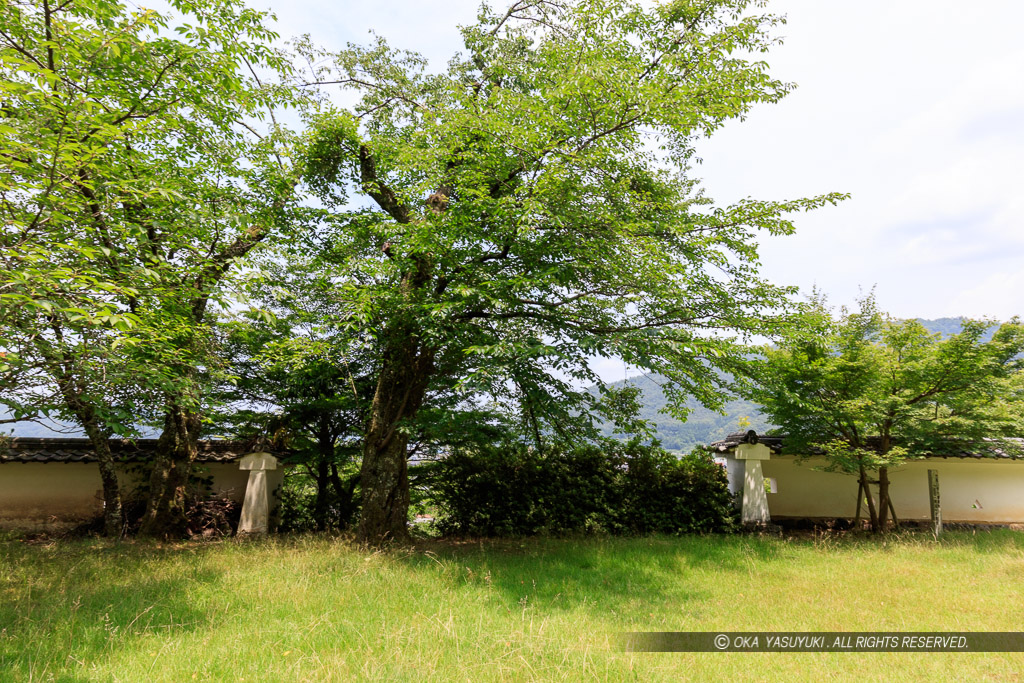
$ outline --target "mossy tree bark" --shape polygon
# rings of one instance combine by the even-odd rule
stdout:
[[[139,532],[141,536],[164,538],[174,538],[184,536],[187,530],[186,499],[188,482],[192,467],[198,452],[198,438],[201,421],[199,414],[176,405],[171,405],[166,416],[164,429],[158,441],[156,454],[149,482],[150,489],[146,512]]]
[[[377,544],[389,541],[406,542],[409,538],[408,527],[409,491],[407,451],[409,438],[402,422],[414,417],[422,405],[433,369],[433,352],[423,346],[408,323],[399,323],[390,330],[364,443],[363,461],[360,477],[363,492],[362,509],[356,537],[362,542]]]
[[[103,500],[104,535],[111,538],[120,538],[124,531],[124,520],[122,500],[116,465],[109,442],[110,432],[101,421],[95,402],[90,399],[87,383],[82,376],[66,369],[74,366],[74,358],[68,353],[61,354],[48,344],[45,349],[46,356],[51,360],[55,380],[65,404],[86,433],[96,455],[102,484]]]

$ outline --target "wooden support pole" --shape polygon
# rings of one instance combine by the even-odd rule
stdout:
[[[933,535],[937,537],[942,533],[942,522],[940,502],[939,483],[938,470],[929,469],[928,474],[929,494],[932,528]]]
[[[895,512],[891,495],[887,500],[890,513],[893,523],[895,529],[899,530],[899,522]]]
[[[870,488],[870,484],[874,483],[876,484],[879,482],[869,480],[865,478],[864,483],[864,489],[870,520],[873,530],[878,521],[878,514]]]

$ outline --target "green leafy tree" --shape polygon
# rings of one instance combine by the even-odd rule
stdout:
[[[461,29],[466,51],[455,56],[442,74],[427,73],[423,58],[391,48],[382,40],[327,56],[308,45],[299,47],[317,68],[313,81],[353,87],[361,98],[350,114],[324,106],[312,123],[306,149],[306,181],[328,211],[339,295],[345,303],[342,321],[377,341],[376,379],[362,459],[363,506],[358,536],[368,542],[407,538],[408,444],[432,386],[455,379],[460,387],[515,402],[538,436],[566,425],[581,427],[580,437],[593,432],[584,421],[568,419],[600,410],[599,399],[575,387],[598,382],[586,359],[613,356],[666,377],[677,412],[689,393],[713,407],[722,405],[720,368],[729,368],[742,355],[733,335],[768,331],[789,290],[773,286],[757,276],[757,235],[790,233],[787,212],[814,208],[839,196],[779,202],[747,201],[720,208],[702,193],[690,171],[695,141],[758,104],[778,101],[791,87],[769,75],[765,63],[748,58],[770,49],[778,17],[746,13],[759,4],[742,0],[678,0],[651,8],[626,0],[517,0],[500,14],[484,6],[476,24]],[[354,206],[342,202],[345,191],[365,199]]]
[[[370,357],[347,337],[342,338],[333,323],[337,318],[330,278],[325,275],[314,253],[297,250],[270,251],[262,258],[260,273],[252,273],[247,283],[251,302],[259,307],[237,320],[221,326],[224,353],[228,361],[226,381],[215,394],[221,405],[212,418],[216,428],[235,437],[266,439],[288,448],[289,463],[301,466],[287,475],[313,484],[315,495],[309,517],[318,530],[345,526],[355,513],[361,440],[372,393]]]
[[[315,486],[316,494],[310,514],[316,529],[343,528],[355,514],[358,473],[359,446],[369,401],[370,388],[364,375],[354,375],[351,359],[336,357],[337,347],[328,342],[299,334],[283,318],[271,333],[263,325],[236,327],[229,332],[233,360],[244,360],[250,373],[233,366],[231,389],[225,397],[233,399],[219,420],[214,416],[215,425],[228,428],[233,436],[263,438],[289,449],[288,462],[302,467],[302,476]]]
[[[246,9],[236,0],[172,0],[169,15],[147,10],[131,11],[115,0],[0,4],[0,345],[5,401],[18,415],[59,413],[80,422],[99,453],[111,535],[120,527],[115,474],[105,439],[112,433],[130,434],[141,417],[163,423],[143,532],[168,534],[182,519],[184,490],[200,433],[204,383],[215,368],[208,326],[240,258],[288,224],[295,183],[287,158],[287,133],[264,118],[269,108],[295,101],[289,88],[264,82],[284,80],[289,68],[286,58],[266,46],[276,37],[264,25],[264,14]]]
[[[1006,439],[1024,434],[1022,415],[1024,387],[1020,354],[1024,349],[1024,327],[1016,319],[1000,326],[990,341],[986,341],[991,321],[963,320],[959,332],[946,338],[928,331],[917,320],[897,320],[878,312],[872,295],[861,300],[857,311],[842,310],[836,319],[820,296],[815,297],[800,321],[783,336],[777,346],[763,347],[761,360],[753,365],[742,392],[763,406],[763,412],[786,436],[786,450],[799,454],[824,453],[833,469],[858,475],[858,496],[866,492],[871,526],[876,532],[887,528],[890,509],[889,470],[910,458],[960,449],[1018,448],[1015,442]],[[877,474],[878,500],[876,505],[871,493],[869,473]]]

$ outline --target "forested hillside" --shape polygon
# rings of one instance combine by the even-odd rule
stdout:
[[[749,401],[737,399],[726,404],[724,415],[709,410],[691,398],[687,404],[691,411],[684,422],[662,412],[667,402],[661,387],[664,381],[662,377],[642,375],[614,383],[614,387],[637,386],[642,390],[640,401],[642,405],[641,417],[655,425],[663,447],[669,450],[687,452],[695,446],[710,443],[740,429],[742,422],[748,425],[741,428],[762,431],[770,427],[761,415],[757,405]],[[606,436],[613,436],[611,428],[606,426],[603,431]]]

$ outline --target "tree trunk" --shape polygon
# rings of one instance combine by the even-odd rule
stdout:
[[[323,531],[327,529],[328,525],[328,501],[330,489],[329,472],[329,463],[321,452],[318,456],[316,476],[317,492],[314,507],[313,515],[315,526],[318,531]]]
[[[117,539],[122,536],[124,529],[123,509],[117,472],[108,437],[95,423],[92,419],[83,419],[83,426],[97,456],[102,485],[104,508],[103,512],[104,522],[104,536]]]
[[[339,528],[346,529],[354,512],[354,503],[355,489],[359,482],[359,474],[350,477],[343,485],[336,466],[333,462],[330,467],[331,471],[331,481],[338,501],[339,515]]]
[[[106,457],[99,457],[99,467],[102,484],[104,503],[104,535],[110,538],[119,539],[124,533],[124,517],[117,473],[112,457],[110,457],[108,444]]]
[[[888,467],[881,467],[879,470],[879,494],[878,527],[875,531],[880,532],[885,531],[888,524],[890,503],[889,496],[889,480],[887,474]]]
[[[397,433],[384,444],[376,447],[368,445],[364,450],[364,458],[360,475],[364,483],[363,504],[357,534],[358,541],[376,545],[389,541],[404,543],[410,541],[407,524],[410,499],[407,466],[407,436]]]
[[[887,530],[890,510],[892,506],[889,494],[889,487],[888,468],[883,466],[878,468],[879,476],[879,497],[878,524],[875,533],[881,533]],[[893,424],[893,417],[889,416],[881,425],[880,431],[879,454],[885,456],[890,452],[892,446],[891,437],[891,431]]]
[[[71,408],[88,437],[97,457],[102,486],[103,498],[104,535],[113,538],[120,538],[124,530],[123,508],[116,468],[109,441],[109,432],[98,423],[94,405],[82,399],[83,391],[75,386],[68,375],[58,375],[57,381],[66,404]]]
[[[187,525],[185,506],[186,489],[192,465],[196,457],[200,420],[199,415],[172,404],[165,419],[165,426],[157,445],[157,452],[150,479],[149,499],[139,534],[143,536],[162,538],[178,538],[186,535]]]
[[[414,417],[422,404],[433,368],[433,352],[422,347],[408,325],[399,325],[387,335],[388,340],[371,409],[360,476],[362,488],[362,507],[357,534],[358,541],[376,545],[389,541],[405,542],[409,540],[408,527],[409,490],[407,453],[408,437],[399,424],[401,420]]]

